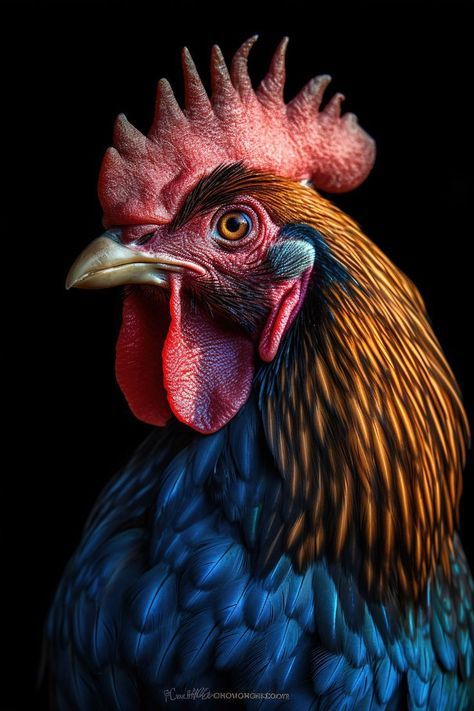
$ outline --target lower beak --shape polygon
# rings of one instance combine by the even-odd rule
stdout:
[[[145,284],[163,287],[168,287],[168,272],[181,272],[188,269],[202,274],[205,270],[195,263],[176,259],[167,255],[159,254],[151,255],[123,245],[117,238],[116,233],[106,233],[87,246],[70,268],[66,281],[66,289],[73,287],[86,289],[107,288],[127,284]]]

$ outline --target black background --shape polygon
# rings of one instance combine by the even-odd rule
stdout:
[[[347,95],[346,108],[358,114],[361,125],[378,141],[378,159],[373,173],[361,188],[334,201],[361,223],[364,229],[417,284],[425,299],[436,331],[461,386],[472,423],[473,392],[472,363],[472,111],[467,108],[472,90],[472,6],[467,3],[308,3],[252,7],[236,0],[216,8],[196,3],[103,4],[47,3],[3,5],[2,32],[6,130],[2,137],[3,206],[2,333],[8,363],[3,369],[2,411],[8,433],[4,446],[2,482],[7,486],[3,509],[5,551],[2,587],[5,595],[2,646],[10,669],[0,689],[0,709],[38,708],[32,694],[44,616],[63,568],[78,542],[82,525],[101,487],[124,463],[150,428],[132,418],[114,381],[114,344],[120,319],[120,300],[118,292],[64,292],[64,278],[72,259],[101,229],[101,214],[96,195],[96,178],[103,153],[110,141],[113,118],[121,110],[143,131],[150,122],[157,79],[166,75],[181,96],[179,49],[188,44],[206,81],[210,45],[218,41],[228,59],[241,42],[256,31],[260,36],[249,66],[256,82],[262,77],[276,42],[289,33],[288,98],[313,75],[328,72],[334,76],[333,88]],[[474,549],[466,531],[474,493],[471,468],[465,478],[463,539],[472,562]]]

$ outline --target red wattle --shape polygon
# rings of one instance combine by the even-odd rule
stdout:
[[[170,321],[167,304],[158,300],[156,290],[152,287],[132,286],[124,298],[122,323],[116,349],[116,377],[130,407],[137,418],[150,424],[162,426],[169,420],[172,414],[168,402],[163,384],[162,351]]]
[[[197,302],[191,302],[191,296],[182,286],[182,274],[170,273],[170,295],[169,306],[162,301],[160,292],[152,287],[133,286],[127,293],[123,307],[123,319],[116,351],[116,373],[118,382],[134,414],[143,421],[158,426],[164,426],[172,415],[195,430],[207,434],[217,431],[236,415],[250,395],[257,357],[255,343],[232,324],[217,321]],[[305,294],[310,270],[301,279],[281,290],[263,328],[258,348],[261,359],[270,362],[275,356],[283,336],[287,331],[300,307]]]
[[[203,433],[211,433],[221,428],[235,415],[248,398],[251,388],[255,365],[255,347],[249,338],[230,325],[226,327],[217,323],[197,304],[191,304],[189,296],[182,287],[181,276],[173,273],[170,277],[171,289],[170,303],[171,321],[163,351],[164,384],[173,414],[181,421]]]

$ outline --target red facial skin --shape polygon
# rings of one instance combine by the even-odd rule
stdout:
[[[174,414],[178,419],[202,433],[211,433],[221,428],[236,414],[249,396],[256,367],[259,360],[272,360],[284,335],[298,312],[305,295],[310,270],[293,279],[279,281],[265,266],[268,249],[278,238],[278,228],[258,201],[242,195],[233,202],[212,213],[197,215],[175,231],[169,224],[130,226],[123,228],[122,241],[133,250],[137,240],[150,233],[154,235],[144,244],[137,245],[137,251],[171,256],[195,264],[200,271],[187,269],[180,273],[169,273],[169,293],[159,287],[131,286],[125,296],[122,326],[117,346],[116,372],[118,381],[134,414],[143,421],[162,426]],[[251,218],[252,226],[246,237],[233,241],[220,237],[217,231],[217,221],[222,214],[229,211],[243,212]],[[243,328],[239,323],[239,312],[252,315],[254,328]],[[243,296],[235,296],[232,304],[225,300],[235,292],[235,283],[245,286]],[[224,294],[225,298],[215,308],[214,295]]]

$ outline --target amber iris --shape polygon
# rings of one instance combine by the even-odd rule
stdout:
[[[233,211],[223,214],[219,219],[217,225],[218,235],[228,240],[237,240],[241,239],[247,235],[251,228],[251,220],[245,213],[238,211]]]

